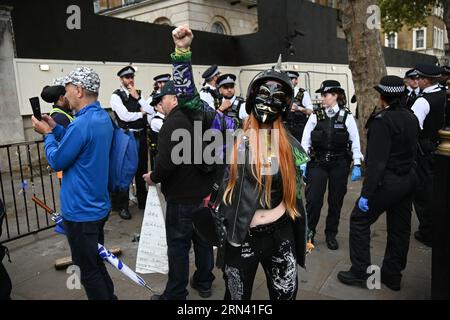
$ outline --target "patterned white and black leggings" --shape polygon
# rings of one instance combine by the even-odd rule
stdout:
[[[298,287],[297,268],[297,262],[293,229],[291,219],[285,215],[278,220],[270,224],[251,228],[242,246],[238,247],[233,247],[228,242],[225,252],[223,275],[226,287],[225,300],[251,300],[253,282],[260,262],[265,272],[269,294],[271,300],[295,300]]]

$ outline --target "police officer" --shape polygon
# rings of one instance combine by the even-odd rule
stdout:
[[[415,102],[411,109],[418,118],[421,130],[419,137],[419,151],[417,155],[417,172],[420,182],[420,187],[415,195],[413,202],[416,213],[419,220],[419,230],[414,233],[415,238],[420,242],[431,247],[432,243],[432,230],[431,203],[433,180],[433,159],[432,154],[436,149],[440,141],[438,131],[444,127],[445,119],[446,94],[439,86],[439,82],[442,72],[441,68],[431,64],[419,64],[415,69],[418,75],[418,84],[423,93]]]
[[[405,73],[404,80],[406,86],[408,91],[407,93],[406,100],[406,107],[411,108],[420,94],[420,88],[418,84],[418,75],[415,69],[410,69]]]
[[[385,76],[375,88],[380,94],[380,103],[383,109],[370,117],[366,126],[368,133],[366,160],[366,173],[360,197],[356,203],[350,218],[350,257],[352,265],[349,271],[340,271],[337,276],[341,282],[350,285],[366,286],[368,276],[367,269],[371,264],[370,255],[370,228],[382,213],[386,211],[387,233],[387,242],[384,260],[381,270],[381,282],[391,289],[396,291],[400,290],[401,272],[406,266],[411,226],[412,199],[417,181],[414,165],[417,149],[419,130],[419,124],[416,117],[404,105],[407,90],[402,78],[395,76]]]
[[[132,131],[139,142],[139,162],[137,171],[135,177],[138,205],[139,209],[144,209],[145,207],[147,190],[142,175],[148,171],[148,150],[146,138],[146,114],[152,115],[156,112],[145,100],[141,95],[141,91],[136,89],[134,85],[135,68],[128,66],[121,69],[116,75],[120,78],[121,86],[112,94],[110,103],[115,115],[119,126],[124,129]],[[131,215],[128,209],[129,194],[129,190],[127,189],[112,194],[112,211],[119,211],[120,218],[127,219],[131,219]]]
[[[338,250],[338,243],[336,238],[343,199],[347,191],[347,182],[352,159],[353,163],[352,180],[355,181],[361,178],[360,164],[363,159],[360,149],[360,141],[356,123],[350,111],[345,107],[346,103],[345,93],[339,82],[334,80],[328,80],[323,82],[316,93],[321,93],[322,99],[322,105],[309,118],[305,127],[301,144],[305,151],[309,152],[311,160],[303,171],[307,181],[306,188],[306,208],[308,216],[308,225],[313,237],[316,232],[316,227],[319,220],[325,191],[328,182],[328,213],[325,232],[327,247],[331,250]]]
[[[313,105],[309,93],[304,89],[298,87],[298,83],[299,73],[295,71],[287,71],[288,75],[294,88],[294,98],[292,106],[290,111],[286,113],[284,122],[286,127],[297,140],[301,141],[303,133],[304,128],[308,119],[309,115],[313,113]]]
[[[153,92],[150,95],[149,99],[147,100],[148,104],[151,104],[152,100],[154,95],[161,92],[161,90],[164,86],[171,78],[171,74],[165,73],[167,74],[164,74],[158,75],[153,78],[154,84]]]
[[[217,65],[211,65],[202,75],[203,80],[204,78],[204,83],[202,88],[200,91],[200,96],[201,100],[205,101],[212,109],[216,110],[220,105],[220,96],[216,86],[217,86],[217,80],[220,75],[220,72]]]
[[[45,102],[53,104],[53,108],[50,112],[50,116],[54,119],[56,123],[62,125],[65,129],[74,119],[68,100],[65,97],[65,88],[62,83],[62,78],[55,79],[55,80],[51,86],[45,86],[41,93],[41,97]]]
[[[163,124],[165,117],[162,107],[162,98],[161,93],[156,93],[153,97],[151,104],[155,109],[156,113],[149,122],[150,128],[150,154],[151,158],[150,161],[151,169],[153,171],[157,152],[158,142],[158,135],[161,128]]]
[[[216,110],[223,113],[234,120],[236,124],[236,128],[241,127],[242,122],[248,115],[245,109],[245,100],[240,97],[236,97],[235,92],[235,86],[236,76],[232,74],[224,74],[219,76],[217,80],[217,84],[221,98],[221,102],[219,108]]]

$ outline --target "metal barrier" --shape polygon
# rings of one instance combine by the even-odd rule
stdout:
[[[0,239],[0,244],[18,239],[53,227],[54,223],[43,209],[37,207],[37,206],[31,199],[33,195],[44,201],[49,207],[53,207],[54,210],[59,211],[59,200],[54,196],[59,194],[60,182],[56,175],[56,172],[53,172],[45,159],[43,147],[44,145],[43,141],[35,141],[15,144],[3,145],[0,146],[0,187],[1,191],[0,195],[4,203],[6,212],[2,237]]]

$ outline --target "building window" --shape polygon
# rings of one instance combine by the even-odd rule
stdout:
[[[390,35],[386,34],[385,39],[385,46],[391,48],[398,48],[398,38],[397,33],[391,33]]]
[[[226,34],[225,29],[225,28],[222,23],[218,22],[214,22],[212,25],[211,30],[211,32],[219,34]]]
[[[444,30],[437,27],[434,27],[433,32],[433,46],[435,49],[444,50]]]
[[[426,28],[420,28],[416,29],[413,29],[413,50],[427,49],[426,48]]]
[[[164,17],[158,17],[160,18],[155,19],[153,23],[156,24],[162,25],[166,25],[171,26],[172,24],[171,22],[168,18]]]
[[[232,35],[231,30],[229,25],[226,19],[220,16],[215,16],[211,21],[209,25],[206,29],[213,33],[227,35]]]

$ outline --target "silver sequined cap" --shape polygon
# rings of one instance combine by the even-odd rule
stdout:
[[[100,79],[98,75],[92,68],[86,67],[79,67],[69,73],[64,79],[64,85],[71,83],[71,84],[82,87],[90,91],[98,93],[100,86]]]

